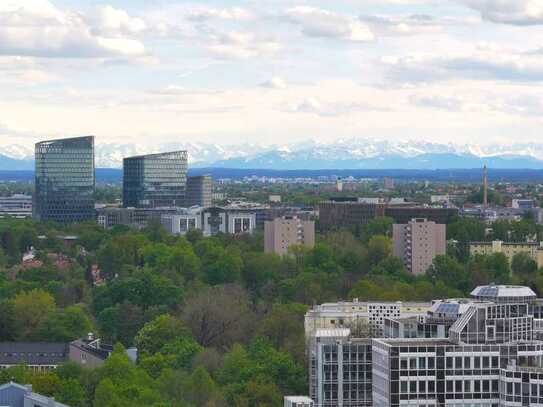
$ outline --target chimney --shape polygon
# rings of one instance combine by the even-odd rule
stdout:
[[[483,207],[484,209],[488,209],[488,174],[487,167],[488,166],[484,165],[483,176]]]

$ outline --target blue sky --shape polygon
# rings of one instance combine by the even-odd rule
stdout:
[[[192,142],[220,144],[291,144],[309,140],[324,143],[351,138],[489,144],[541,141],[543,97],[543,2],[539,0],[206,0],[193,1],[157,0],[77,1],[73,0],[1,0],[0,11],[0,145],[28,147],[37,140],[53,136],[95,134],[99,144],[117,143],[151,147],[162,144]]]

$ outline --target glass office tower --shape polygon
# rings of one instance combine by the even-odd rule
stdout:
[[[186,151],[171,152],[126,158],[123,161],[123,207],[147,208],[168,207],[185,207],[185,198],[187,179],[187,167],[188,155]]]
[[[93,136],[44,141],[37,143],[35,147],[35,189],[33,211],[34,218],[43,221],[51,220],[61,223],[70,223],[91,220],[95,219],[94,199],[95,183],[94,140]]]

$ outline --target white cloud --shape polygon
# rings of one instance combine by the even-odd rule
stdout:
[[[281,44],[274,39],[269,37],[264,37],[251,32],[234,31],[224,32],[214,30],[206,32],[204,37],[200,39],[205,49],[217,58],[232,59],[244,59],[256,57],[272,56],[281,50]]]
[[[483,19],[494,22],[517,25],[526,25],[543,24],[543,1],[539,0],[456,0],[480,12]]]
[[[246,9],[240,7],[224,8],[216,8],[205,6],[190,7],[186,13],[186,18],[191,20],[200,21],[215,19],[241,21],[252,20],[254,17],[253,13]]]
[[[284,89],[288,86],[286,82],[283,78],[279,77],[274,77],[260,84],[262,85],[259,85],[266,88],[277,89]]]
[[[287,21],[299,25],[304,34],[311,37],[320,37],[338,39],[359,42],[371,41],[375,38],[370,29],[358,19],[326,10],[308,6],[298,6],[285,10],[285,16]]]
[[[94,16],[87,16],[76,12],[60,10],[47,1],[29,0],[29,1],[0,3],[0,55],[47,57],[84,58],[125,56],[141,56],[145,54],[145,48],[142,42],[125,34],[143,30],[144,24],[141,20],[131,18],[123,11],[107,7],[100,8]]]

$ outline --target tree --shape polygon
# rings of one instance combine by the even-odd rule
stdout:
[[[18,293],[12,301],[12,307],[14,315],[14,320],[15,336],[16,340],[24,340],[28,341],[35,340],[39,335],[39,331],[47,320],[56,310],[55,302],[52,295],[40,289],[35,289],[30,291]]]
[[[385,236],[378,235],[371,238],[368,243],[368,251],[369,261],[371,265],[375,265],[386,258],[392,255],[392,243],[391,239]]]
[[[167,344],[172,342],[181,337],[190,335],[189,329],[185,326],[183,322],[170,315],[166,314],[157,317],[144,325],[135,338],[134,343],[141,355],[151,355],[158,352]]]
[[[86,402],[87,397],[84,386],[76,379],[68,379],[62,381],[59,388],[54,395],[57,400],[68,405],[72,407],[85,407],[87,403]]]
[[[442,280],[446,284],[452,287],[458,288],[462,292],[467,293],[471,288],[471,279],[469,274],[464,267],[458,261],[453,258],[448,256],[440,255],[435,258],[427,273],[428,278],[434,281]]]
[[[511,268],[513,273],[517,275],[521,276],[526,279],[532,275],[537,272],[537,264],[531,257],[528,253],[522,252],[523,253],[518,253],[513,256],[511,263]]]
[[[382,235],[390,238],[392,235],[392,228],[394,221],[391,217],[380,216],[373,219],[368,222],[363,228],[363,241],[367,243],[370,241],[372,237]]]
[[[39,333],[40,338],[44,340],[59,342],[69,342],[79,338],[94,330],[89,318],[85,312],[79,306],[72,306],[67,308],[55,311],[45,320],[40,328]]]
[[[196,406],[206,406],[208,403],[216,401],[221,398],[221,394],[217,385],[206,370],[202,367],[197,367],[194,371],[188,378],[184,386],[184,396],[186,401]]]
[[[246,340],[253,325],[254,319],[254,314],[251,310],[247,293],[238,284],[206,288],[188,299],[182,315],[183,319],[192,332],[196,340],[204,347],[212,347],[225,348],[236,342]]]

